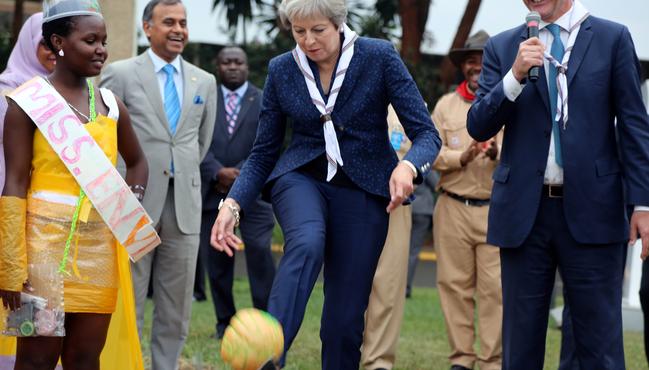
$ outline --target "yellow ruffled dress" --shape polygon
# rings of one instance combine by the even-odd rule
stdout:
[[[69,257],[65,266],[68,272],[63,274],[63,296],[65,312],[74,313],[113,313],[106,344],[101,356],[101,368],[109,370],[116,369],[143,369],[142,358],[135,317],[135,309],[128,254],[117,242],[111,232],[87,198],[85,198],[80,209],[77,230],[72,240]],[[80,187],[40,131],[36,130],[34,137],[31,182],[27,200],[26,244],[29,264],[54,264],[58,267],[64,255],[64,249],[72,224],[73,216],[80,191]],[[102,95],[114,118],[99,115],[96,120],[85,124],[87,130],[115,166],[118,157],[117,138],[117,116],[113,110],[118,110],[110,91],[101,88]],[[12,338],[3,337],[0,341],[0,356],[15,353],[15,343]]]

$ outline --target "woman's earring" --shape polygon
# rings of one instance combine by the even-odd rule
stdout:
[[[64,52],[61,48],[58,53],[59,56],[62,57],[66,54]]]

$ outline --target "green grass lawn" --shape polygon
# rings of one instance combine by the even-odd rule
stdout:
[[[450,367],[447,361],[448,347],[443,318],[436,289],[426,288],[415,288],[411,299],[407,301],[405,315],[399,345],[395,369],[404,370],[445,370]],[[190,330],[182,356],[181,369],[229,369],[220,359],[219,344],[213,337],[215,330],[215,318],[212,304],[210,300],[194,304]],[[288,355],[286,370],[320,370],[320,342],[319,338],[320,316],[323,301],[322,284],[317,284],[310,300],[301,330]],[[642,333],[625,333],[626,366],[629,370],[647,369],[643,351]],[[545,369],[557,369],[560,343],[560,332],[555,329],[548,329]],[[251,307],[248,283],[242,279],[237,279],[234,286],[235,298],[239,308]],[[149,363],[148,336],[150,332],[152,305],[148,300],[145,327],[145,363]]]

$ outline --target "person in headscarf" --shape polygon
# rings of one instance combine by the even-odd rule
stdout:
[[[95,170],[105,175],[89,175],[102,190],[123,205],[143,199],[148,177],[148,166],[131,125],[128,112],[123,104],[110,90],[95,88],[91,78],[99,75],[108,55],[106,27],[97,0],[49,0],[44,3],[42,35],[49,49],[55,51],[57,64],[52,73],[21,85],[17,91],[6,96],[9,106],[6,113],[6,182],[0,200],[0,299],[4,308],[12,311],[12,320],[7,320],[8,335],[16,335],[15,369],[55,369],[59,358],[64,369],[144,369],[137,333],[127,250],[118,244],[115,223],[109,219],[93,188],[82,181],[80,175]],[[126,165],[125,183],[109,179],[120,154]],[[30,292],[31,298],[20,293]],[[0,356],[4,349],[0,341]],[[0,362],[0,369],[8,367]]]
[[[4,150],[2,145],[4,121],[7,108],[7,103],[4,96],[28,80],[37,75],[43,76],[49,74],[53,71],[56,59],[54,53],[47,47],[43,41],[41,28],[43,16],[41,12],[38,12],[29,17],[21,29],[16,43],[9,57],[6,68],[0,75],[0,187],[0,192],[4,185],[5,173],[4,154]]]

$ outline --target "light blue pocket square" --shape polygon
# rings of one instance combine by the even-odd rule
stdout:
[[[193,100],[194,104],[204,104],[204,101],[200,95],[196,95]]]

